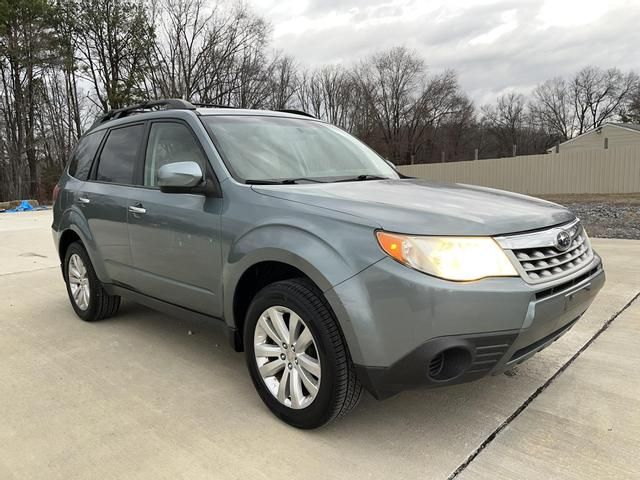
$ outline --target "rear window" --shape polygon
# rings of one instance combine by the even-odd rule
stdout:
[[[119,128],[110,131],[103,147],[99,160],[96,178],[99,181],[122,184],[133,184],[135,166],[139,144],[144,132],[144,126],[141,124]]]
[[[72,176],[80,180],[87,180],[95,155],[104,136],[105,132],[103,131],[93,133],[89,134],[81,139],[77,147],[74,152],[68,167],[68,173]]]

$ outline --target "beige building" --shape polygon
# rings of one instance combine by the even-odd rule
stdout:
[[[640,124],[624,123],[607,123],[599,127],[584,133],[559,145],[548,150],[548,153],[556,153],[558,149],[563,152],[586,150],[598,150],[607,149],[625,146],[640,146]]]

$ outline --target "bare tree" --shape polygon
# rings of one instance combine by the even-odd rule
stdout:
[[[352,129],[355,121],[355,115],[356,97],[358,93],[358,87],[351,73],[342,65],[325,65],[311,72],[301,72],[300,77],[297,97],[302,109],[308,111],[317,117],[347,129]]]
[[[473,108],[460,89],[455,72],[449,71],[433,76],[428,75],[423,60],[404,48],[396,48],[376,55],[357,66],[354,76],[367,106],[369,115],[374,121],[373,136],[380,135],[384,141],[386,152],[395,164],[414,163],[420,158],[431,158],[440,128],[456,116]]]
[[[425,145],[436,136],[439,129],[446,120],[467,106],[466,101],[460,91],[455,72],[448,71],[427,80],[419,97],[409,112],[406,121],[407,148],[406,159],[409,163],[414,163],[416,156]],[[427,132],[431,134],[427,137]]]
[[[329,122],[347,128],[351,126],[350,117],[354,106],[353,102],[355,98],[351,96],[356,89],[352,77],[343,66],[335,65],[329,65],[321,68],[317,73],[317,77],[323,108],[323,117]]]
[[[132,0],[70,0],[69,10],[74,12],[77,20],[76,26],[77,46],[81,76],[85,80],[91,83],[97,104],[105,112],[112,108],[120,108],[144,96],[143,83],[147,65],[144,60],[149,46],[153,44],[154,38],[153,27],[149,24],[147,11],[145,6]]]
[[[624,74],[618,69],[614,68],[603,70],[596,67],[588,66],[579,71],[572,79],[570,83],[570,92],[576,119],[575,134],[580,134],[590,129],[595,128],[614,117],[628,98],[638,81],[637,75],[632,72]]]
[[[456,105],[452,114],[448,115],[443,121],[435,133],[433,143],[435,152],[446,152],[446,160],[472,159],[475,155],[475,151],[479,146],[475,138],[476,128],[476,117],[475,108],[473,102],[464,95],[458,94],[455,99]]]
[[[640,81],[638,81],[635,87],[629,96],[626,102],[621,109],[621,118],[623,122],[628,122],[633,123],[640,124]]]
[[[165,0],[152,10],[159,40],[155,42],[148,58],[149,72],[147,90],[155,96],[168,97],[178,97],[199,102],[249,106],[266,101],[266,95],[247,85],[256,78],[267,83],[268,60],[264,52],[269,27],[264,20],[251,13],[246,5],[239,4],[230,9],[224,9],[217,2],[211,6],[204,0]]]
[[[296,94],[298,86],[297,68],[293,57],[277,53],[269,68],[270,78],[269,84],[270,98],[267,107],[278,110],[290,107]]]
[[[68,2],[59,2],[54,11],[53,24],[57,34],[59,58],[55,68],[49,70],[49,75],[57,75],[59,69],[64,81],[64,98],[58,98],[68,104],[67,112],[70,138],[75,139],[79,138],[83,130],[83,121],[81,113],[81,103],[79,95],[78,78],[78,65],[76,54],[78,47],[78,39],[76,32],[75,4]]]
[[[34,197],[38,195],[39,175],[37,146],[36,137],[36,120],[38,105],[38,95],[43,67],[52,62],[55,40],[51,23],[51,7],[45,0],[20,0],[6,5],[0,12],[0,62],[2,81],[2,100],[0,107],[5,126],[4,149],[7,156],[8,172],[5,186],[10,194],[21,196],[25,194]],[[27,170],[24,170],[25,159]]]
[[[570,139],[574,134],[577,115],[574,108],[569,87],[564,79],[559,77],[555,77],[539,85],[534,89],[531,104],[531,110],[536,120],[540,127],[549,133],[560,142]]]
[[[527,100],[524,95],[514,92],[510,92],[498,97],[495,107],[491,105],[482,107],[482,125],[493,140],[493,144],[490,148],[495,149],[495,156],[510,156],[514,154],[526,154],[541,153],[553,143],[550,137],[537,126],[535,119],[535,113],[527,108]]]
[[[389,159],[395,163],[401,163],[403,155],[403,136],[406,119],[420,98],[425,80],[425,68],[424,61],[412,52],[403,47],[397,47],[390,50],[374,55],[359,65],[355,72],[355,77],[375,118],[377,125],[386,145]]]
[[[77,97],[78,93],[76,84],[70,91],[69,79],[65,70],[56,68],[48,68],[43,74],[39,92],[39,106],[36,117],[36,129],[39,151],[39,164],[41,171],[41,186],[43,190],[41,196],[48,197],[68,159],[71,151],[77,142],[80,135],[88,126],[90,119],[87,115],[79,116],[83,108],[84,101]]]
[[[247,45],[242,51],[240,58],[233,64],[236,65],[231,84],[233,86],[226,98],[227,104],[237,106],[243,108],[260,108],[265,106],[268,102],[270,95],[270,89],[269,80],[271,76],[271,68],[267,66],[269,60],[261,45],[256,44],[254,45]]]
[[[320,90],[320,84],[318,77],[317,71],[306,69],[300,72],[299,76],[297,93],[296,91],[297,102],[300,108],[318,118],[323,118],[323,101],[322,94]]]

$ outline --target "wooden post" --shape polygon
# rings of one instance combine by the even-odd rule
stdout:
[[[513,155],[511,156],[516,157],[517,155],[517,145],[515,144],[513,144]]]
[[[445,151],[442,151],[441,156],[441,162],[444,163],[445,163]]]
[[[477,147],[474,152],[474,160],[478,160],[479,154],[479,150]]]

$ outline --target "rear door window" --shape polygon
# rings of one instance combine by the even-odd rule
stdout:
[[[91,133],[81,138],[77,147],[75,150],[68,167],[68,173],[75,178],[82,180],[87,180],[96,153],[104,136],[105,131],[98,131],[100,132]]]
[[[134,177],[139,145],[144,133],[144,124],[135,125],[118,128],[110,131],[101,152],[96,175],[96,180],[106,182],[129,185],[134,184]]]

